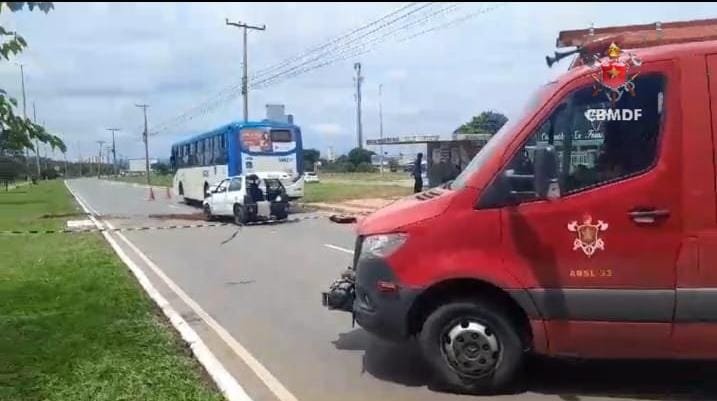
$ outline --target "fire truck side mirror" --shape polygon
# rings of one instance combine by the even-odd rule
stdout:
[[[540,145],[535,149],[534,158],[534,187],[538,197],[541,199],[554,200],[560,197],[560,192],[558,176],[558,158],[554,146],[548,145]]]

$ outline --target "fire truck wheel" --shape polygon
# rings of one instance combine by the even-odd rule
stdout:
[[[516,380],[522,368],[524,355],[521,338],[515,327],[511,322],[504,307],[494,302],[469,300],[453,302],[440,306],[426,319],[419,337],[419,341],[425,358],[436,374],[438,381],[437,385],[451,391],[475,394],[492,394],[510,391],[510,387]]]

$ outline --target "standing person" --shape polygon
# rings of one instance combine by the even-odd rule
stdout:
[[[414,194],[422,191],[423,184],[422,177],[422,160],[423,154],[419,152],[413,166],[413,171],[412,173],[414,177]]]

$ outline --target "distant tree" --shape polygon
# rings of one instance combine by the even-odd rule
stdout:
[[[471,121],[462,125],[454,131],[455,133],[462,134],[487,134],[491,135],[496,133],[509,119],[501,113],[492,111],[485,111],[473,117]]]
[[[160,162],[156,162],[158,163],[153,164],[153,169],[157,174],[161,175],[165,175],[170,174],[170,166],[166,163]]]
[[[304,149],[303,152],[304,168],[307,170],[312,170],[315,163],[319,161],[320,155],[320,151],[312,148]]]
[[[18,101],[9,96],[5,90],[0,89],[0,154],[4,153],[22,151],[26,149],[34,149],[33,141],[37,141],[48,144],[65,152],[67,147],[60,138],[47,132],[44,127],[36,124],[26,117],[17,114]],[[6,41],[0,40],[0,58],[8,61],[14,56],[20,53],[27,45],[26,41],[19,35],[0,26],[0,38],[5,37]],[[0,13],[6,8],[13,12],[20,11],[27,5],[30,11],[37,8],[47,14],[54,6],[49,2],[0,2]]]
[[[348,158],[349,162],[355,166],[357,166],[363,163],[371,163],[371,156],[376,154],[374,152],[369,150],[358,148],[353,148],[348,154]]]
[[[362,162],[355,166],[355,167],[354,171],[359,172],[374,172],[378,170],[370,163],[368,162]]]

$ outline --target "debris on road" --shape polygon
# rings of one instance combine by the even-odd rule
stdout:
[[[356,216],[348,215],[335,215],[337,214],[329,216],[329,220],[335,223],[344,224],[356,223],[357,222],[357,218]]]

